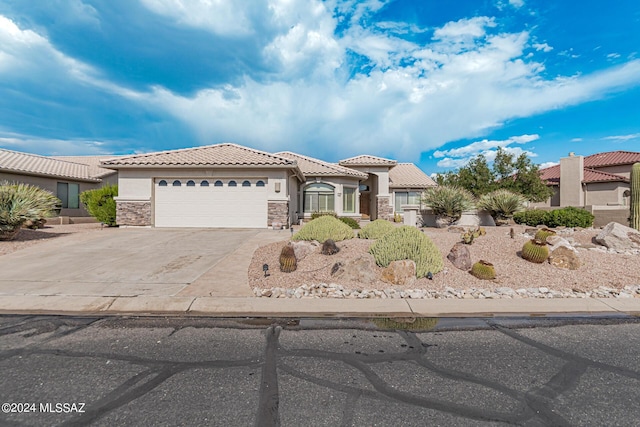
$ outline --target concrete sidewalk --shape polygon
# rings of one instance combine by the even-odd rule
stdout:
[[[573,299],[498,299],[472,300],[450,299],[359,299],[307,298],[296,299],[284,298],[163,296],[107,297],[51,295],[2,295],[0,299],[0,314],[114,315],[169,316],[250,317],[410,317],[483,317],[506,316],[552,316],[575,315],[608,316],[640,316],[640,298],[629,299],[597,298]]]

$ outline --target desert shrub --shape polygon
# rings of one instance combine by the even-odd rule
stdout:
[[[442,256],[439,250],[435,245],[432,240],[418,229],[410,226],[402,226],[385,235],[372,244],[369,251],[374,257],[379,266],[386,267],[393,261],[410,259],[416,263],[416,276],[419,278],[424,277],[430,272],[434,274],[442,270],[444,266]]]
[[[534,227],[540,225],[545,224],[548,212],[549,211],[541,210],[532,209],[519,212],[515,213],[513,216],[514,221],[518,224],[522,224]]]
[[[10,232],[20,228],[25,221],[38,221],[45,218],[53,216],[56,206],[60,203],[59,199],[49,192],[36,186],[22,183],[10,183],[6,181],[0,183],[0,232]]]
[[[331,216],[335,218],[337,218],[337,214],[335,212],[331,211],[316,211],[311,213],[311,220],[313,220],[323,216]]]
[[[587,228],[593,225],[594,216],[586,210],[574,207],[567,207],[560,209],[556,209],[549,212],[545,222],[545,226],[552,227],[564,226],[567,227],[578,227]]]
[[[108,185],[97,189],[85,191],[80,194],[80,200],[87,210],[90,215],[100,222],[109,226],[116,226],[116,204],[114,197],[118,195],[118,185]]]
[[[368,239],[378,239],[382,237],[397,228],[390,222],[386,220],[382,219],[377,219],[363,227],[358,234],[359,238]]]
[[[346,239],[350,239],[354,237],[354,233],[353,229],[341,221],[334,217],[329,215],[325,215],[320,217],[305,224],[292,238],[292,240],[315,240],[321,242],[331,239],[335,241],[341,241]]]
[[[361,228],[359,224],[355,219],[348,217],[339,217],[338,219],[349,226],[353,229],[359,229]]]
[[[515,213],[524,210],[526,199],[522,195],[504,189],[500,189],[481,196],[478,201],[477,204],[478,209],[486,210],[496,220],[504,220],[512,218]]]
[[[423,194],[422,203],[432,209],[433,213],[437,216],[449,218],[451,223],[461,217],[462,212],[472,209],[474,206],[474,196],[468,191],[460,187],[450,186],[438,186],[427,189]]]

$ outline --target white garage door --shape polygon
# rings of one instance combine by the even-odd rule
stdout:
[[[267,228],[268,210],[266,184],[266,180],[237,178],[223,179],[198,179],[192,178],[182,179],[173,178],[169,179],[156,179],[155,186],[155,227],[218,227],[241,228]]]

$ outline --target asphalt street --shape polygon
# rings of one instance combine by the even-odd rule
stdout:
[[[0,316],[0,425],[25,426],[152,426],[477,426],[494,425],[550,426],[637,426],[640,419],[640,319],[630,317],[549,319],[515,318],[404,320],[400,323],[384,320],[247,319]]]

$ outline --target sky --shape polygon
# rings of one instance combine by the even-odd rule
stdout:
[[[0,0],[0,148],[46,155],[103,155],[140,153],[231,142],[270,152],[291,151],[333,162],[364,153],[418,164],[428,175],[457,169],[479,153],[492,160],[498,146],[517,156],[523,152],[544,168],[572,152],[583,155],[615,150],[640,151],[640,3],[636,0],[597,1],[543,0],[245,0]]]

